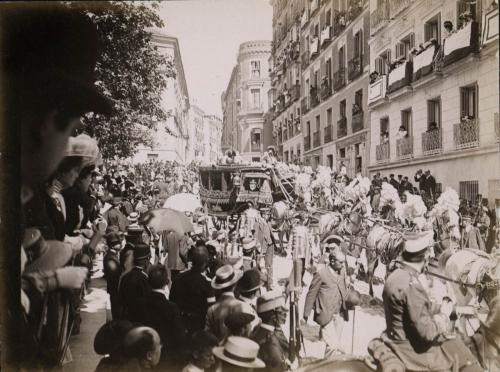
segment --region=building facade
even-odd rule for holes
[[[159,51],[174,63],[175,76],[168,78],[167,87],[162,95],[162,105],[164,109],[168,114],[166,122],[158,123],[152,135],[154,143],[152,147],[139,146],[137,153],[133,156],[133,162],[144,162],[150,159],[169,161],[175,161],[182,164],[187,164],[193,160],[194,148],[194,142],[190,135],[190,117],[189,113],[190,107],[189,95],[185,78],[179,44],[177,38],[165,34],[159,31],[155,30],[152,37],[152,42],[157,46]],[[166,127],[171,132],[167,132]]]
[[[443,190],[447,185],[458,191],[461,198],[476,201],[478,196],[487,197],[491,204],[500,199],[500,178],[498,114],[499,93],[498,88],[498,10],[493,1],[403,0],[399,1],[371,1],[370,71],[377,71],[370,82],[368,98],[371,124],[369,173],[380,172],[385,175],[400,174],[408,176],[412,180],[417,169],[430,170]],[[446,30],[444,22],[452,24],[452,30]]]
[[[206,115],[203,117],[205,130],[204,139],[204,155],[203,160],[207,163],[216,163],[218,159],[222,156],[221,150],[222,128],[222,120],[218,117],[214,115]]]
[[[192,155],[194,160],[200,160],[204,159],[205,155],[205,130],[204,126],[205,124],[204,119],[205,113],[202,109],[195,105],[191,105],[190,118],[192,123],[190,128],[192,133],[190,137],[193,138],[193,153]]]
[[[274,124],[276,143],[284,161],[297,160],[314,167],[322,165],[338,168],[343,163],[351,177],[358,173],[367,174],[369,118],[367,114],[368,77],[369,71],[368,47],[369,31],[369,7],[366,1],[325,0],[283,1],[273,2],[274,17],[273,24],[274,31],[273,68],[272,75],[274,102]]]
[[[270,84],[268,60],[271,53],[271,41],[256,40],[243,43],[239,46],[237,64],[233,69],[228,86],[222,96],[223,125],[222,136],[222,148],[225,152],[229,149],[237,150],[244,161],[260,161],[263,150],[263,142],[264,116],[268,109],[268,103],[264,96],[269,90]]]

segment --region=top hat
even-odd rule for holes
[[[139,244],[134,245],[133,252],[134,250],[134,261],[145,259],[151,257],[151,250],[149,245],[143,243],[139,243]]]
[[[26,273],[39,271],[51,271],[62,267],[68,263],[73,256],[73,252],[70,245],[56,240],[50,241],[45,240],[38,229],[32,228],[28,228],[25,232],[23,240],[23,246],[28,254],[32,257],[32,261],[26,265],[25,270]]]
[[[4,65],[8,75],[16,78],[25,91],[30,100],[35,100],[43,96],[48,91],[52,92],[56,101],[70,101],[82,112],[94,111],[99,113],[110,114],[112,110],[110,101],[102,95],[94,84],[94,71],[97,59],[101,53],[101,45],[96,27],[88,16],[77,10],[58,4],[43,4],[37,3],[4,9],[5,15],[2,20],[3,31],[6,36],[3,48],[5,55]],[[25,89],[37,86],[43,87],[43,89]]]
[[[257,357],[259,350],[259,344],[245,337],[229,336],[223,347],[215,347],[213,350],[214,355],[218,358],[227,362],[230,364],[246,368],[265,368],[265,363]]]
[[[112,354],[121,351],[123,341],[126,335],[134,326],[129,320],[113,320],[100,327],[94,339],[94,349],[97,354],[102,355]]]
[[[285,299],[283,295],[280,291],[271,291],[267,292],[257,299],[257,313],[261,314],[262,313],[276,309],[281,307],[285,307]]]
[[[217,270],[214,278],[211,283],[212,288],[217,289],[222,289],[230,287],[236,283],[240,280],[243,274],[240,270],[235,271],[232,265],[224,265]]]
[[[251,269],[244,272],[242,277],[239,283],[239,292],[245,294],[243,293],[248,293],[256,290],[262,286],[260,279],[260,274],[259,270],[255,269]]]

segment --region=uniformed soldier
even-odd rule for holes
[[[118,286],[121,274],[121,269],[119,255],[122,247],[122,243],[120,235],[118,232],[110,232],[106,237],[106,241],[108,249],[103,259],[103,268],[104,276],[107,282],[107,291],[110,297],[111,307],[111,311],[113,319],[118,319],[119,315],[119,309]]]
[[[458,360],[458,366],[461,371],[481,371],[479,365],[471,353],[465,346],[461,340],[451,339],[447,334],[449,327],[449,316],[453,310],[451,304],[446,303],[442,305],[432,302],[421,283],[419,278],[425,265],[427,250],[433,243],[433,232],[407,234],[401,261],[398,264],[398,268],[390,274],[384,286],[383,295],[384,306],[387,328],[383,338],[389,346],[405,365],[405,370],[424,371],[450,371],[454,366],[454,360]]]
[[[286,355],[288,354],[289,344],[280,327],[286,322],[287,312],[283,295],[278,291],[271,291],[266,293],[257,300],[257,312],[262,321],[260,325],[255,331],[251,338],[260,345],[258,356],[265,362],[267,371],[284,371],[288,369],[288,365]]]

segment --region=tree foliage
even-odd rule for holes
[[[103,50],[96,66],[96,84],[105,96],[114,102],[114,113],[111,119],[91,113],[84,118],[84,130],[94,136],[98,141],[100,149],[105,160],[116,156],[121,158],[133,155],[136,151],[139,144],[151,145],[153,140],[150,130],[166,120],[168,115],[163,109],[161,103],[161,96],[166,87],[168,78],[175,75],[175,68],[172,60],[161,54],[151,40],[152,35],[150,29],[163,27],[163,23],[158,14],[158,3],[141,3],[109,1],[105,2],[74,2],[70,5],[85,11],[96,24],[103,44]]]

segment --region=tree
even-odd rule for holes
[[[96,84],[104,95],[114,101],[114,114],[109,118],[90,113],[83,120],[84,130],[96,138],[104,158],[108,159],[117,156],[121,158],[128,157],[135,153],[139,144],[152,145],[153,140],[150,129],[167,120],[168,114],[161,107],[161,96],[167,85],[168,78],[175,76],[174,63],[169,57],[162,55],[151,41],[152,35],[150,28],[163,28],[163,23],[158,14],[158,2],[142,3],[109,1],[96,3],[88,2],[72,2],[71,6],[80,8],[87,13],[96,25],[101,38],[103,50],[96,66]],[[166,128],[167,133],[172,134],[170,130]]]

